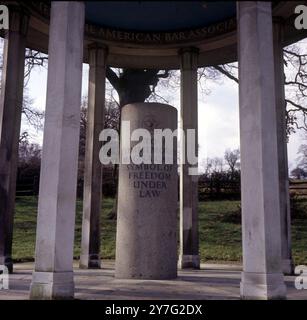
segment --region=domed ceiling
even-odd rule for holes
[[[181,30],[188,30],[208,26],[236,16],[236,5],[235,1],[216,1],[212,2],[200,1],[102,1],[104,2],[86,1],[86,21],[93,24],[108,28],[126,31],[155,32],[173,32]]]

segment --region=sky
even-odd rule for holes
[[[235,149],[239,148],[239,117],[238,94],[238,87],[236,83],[224,77],[221,81],[217,82],[207,80],[205,84],[199,85],[198,111],[199,149],[199,161],[201,170],[202,164],[206,158],[223,157],[226,149]],[[47,79],[47,70],[44,68],[35,68],[32,72],[27,91],[29,96],[33,101],[33,106],[41,110],[45,110]],[[299,131],[291,135],[289,140],[288,147],[289,169],[293,169],[296,165],[298,156],[297,152],[299,147],[303,142],[303,133]],[[171,91],[171,93],[165,89],[160,90],[159,94],[163,95],[168,98],[168,102],[178,109],[180,108],[179,92],[179,88]],[[37,131],[27,125],[26,121],[22,121],[22,130],[30,131],[30,140],[36,143],[42,144],[43,131]],[[88,72],[88,66],[83,64],[82,96],[87,96]],[[205,86],[207,93],[205,94],[202,89]],[[303,48],[307,48],[306,44]]]

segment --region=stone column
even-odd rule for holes
[[[282,271],[281,260],[281,236],[277,145],[275,95],[271,2],[237,2],[238,16],[238,38],[239,68],[240,88],[239,86],[240,109],[241,170],[243,247],[243,270],[241,284],[241,297],[247,299],[272,299],[285,298],[286,292]]]
[[[83,51],[84,17],[84,2],[53,1],[51,5],[51,16],[49,38],[49,58],[45,125],[39,195],[35,266],[31,287],[30,298],[35,299],[64,299],[73,298],[74,294],[73,267],[72,269],[74,236],[77,175],[79,134]]]
[[[273,30],[275,73],[275,94],[276,104],[277,126],[277,147],[279,164],[278,162],[279,185],[280,203],[281,227],[281,232],[282,264],[282,269],[285,274],[292,274],[294,270],[294,267],[292,259],[291,246],[291,220],[290,209],[289,186],[288,157],[287,150],[287,135],[286,131],[287,127],[286,118],[286,108],[284,84],[284,73],[283,50],[283,26],[282,21],[275,19],[273,26]]]
[[[198,175],[192,175],[191,166],[187,161],[187,139],[180,139],[181,159],[185,159],[185,164],[180,163],[180,252],[178,264],[178,268],[193,268],[197,269],[200,267],[199,248],[198,221]],[[181,65],[181,99],[180,122],[180,127],[187,138],[187,129],[196,129],[195,139],[195,145],[196,157],[198,154],[198,143],[197,139],[198,129],[198,117],[197,72],[198,50],[195,48],[188,48],[180,51]],[[197,169],[197,164],[194,164],[192,169]]]
[[[177,278],[177,208],[178,196],[177,141],[176,134],[172,135],[177,128],[177,110],[172,106],[156,103],[135,103],[123,106],[121,117],[121,162],[119,166],[118,208],[117,219],[116,252],[115,277],[127,279],[143,279],[160,280]],[[145,162],[135,158],[132,154],[147,156],[149,161]],[[154,161],[160,150],[161,157],[158,161]],[[154,130],[162,131],[159,137]],[[144,131],[139,129],[146,129],[147,136]],[[141,148],[140,145],[140,137],[142,137]]]
[[[0,105],[0,265],[4,265],[8,268],[9,272],[13,272],[13,265],[11,256],[12,252],[13,220],[15,205],[16,179],[21,118],[23,99],[24,72],[25,58],[26,35],[28,24],[28,15],[14,7],[10,7],[10,21],[9,25],[10,29],[5,31],[1,92]]]
[[[100,268],[101,264],[100,257],[100,221],[101,207],[102,185],[102,166],[99,157],[99,152],[102,144],[99,140],[99,133],[103,130],[104,122],[105,94],[106,62],[106,48],[95,45],[89,48],[89,84],[88,107],[87,115],[88,119],[87,128],[85,162],[84,185],[83,215],[81,253],[80,262],[80,268]]]

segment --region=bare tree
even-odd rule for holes
[[[33,127],[37,130],[41,130],[43,127],[44,112],[39,110],[39,109],[34,107],[33,99],[30,98],[28,91],[28,86],[30,79],[31,73],[35,67],[46,68],[47,66],[48,56],[45,55],[37,51],[26,49],[25,58],[25,63],[24,86],[24,94],[23,101],[22,114],[29,125]]]
[[[307,145],[305,144],[301,144],[298,151],[299,156],[298,159],[298,167],[303,169],[303,170],[307,171]]]
[[[307,131],[307,88],[307,53],[302,52],[303,50],[301,46],[295,44],[287,47],[283,50],[284,54],[285,79],[286,109],[287,132],[288,136],[300,129]],[[232,80],[239,84],[238,73],[238,67],[236,63],[233,64],[221,65],[210,67],[213,68],[231,80]]]
[[[24,85],[24,91],[22,111],[22,115],[29,125],[33,127],[37,130],[42,129],[44,116],[44,112],[41,111],[33,106],[33,99],[29,96],[28,89],[28,85],[30,78],[31,73],[36,66],[46,68],[47,64],[48,57],[40,52],[28,49],[26,49],[25,56],[25,62]],[[1,53],[0,58],[0,76],[2,75],[3,61],[3,56]],[[2,50],[4,45],[4,40],[0,37],[0,50]],[[21,132],[20,141],[22,141],[23,135],[25,133]],[[1,81],[0,83],[0,91],[1,89]]]
[[[240,163],[239,164],[240,156],[240,150],[238,149],[232,150],[228,149],[225,151],[224,158],[229,168],[231,174],[232,176],[235,172],[235,171],[239,169]]]
[[[284,50],[284,61],[285,67],[288,71],[287,74],[287,78],[285,75],[286,94],[287,112],[288,134],[290,134],[298,129],[302,129],[307,131],[307,121],[306,123],[307,108],[307,54],[300,52],[303,50],[296,45],[292,45]]]
[[[202,165],[205,171],[206,172],[204,172],[206,176],[209,176],[212,170],[212,162],[211,158],[208,157],[202,161]]]
[[[46,68],[47,66],[48,60],[48,56],[40,52],[34,50],[28,49],[26,49],[25,58],[25,72],[24,76],[25,80],[24,82],[24,86],[27,87],[30,77],[31,73],[35,67],[39,67]]]
[[[217,157],[211,158],[207,157],[202,163],[205,169],[205,173],[208,177],[209,176],[215,173],[219,173],[223,172],[224,166],[224,162],[223,158]]]

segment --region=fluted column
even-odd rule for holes
[[[195,48],[188,48],[180,51],[181,65],[181,100],[180,123],[181,128],[185,134],[186,138],[180,140],[181,159],[185,159],[185,163],[180,163],[180,243],[179,268],[194,268],[198,269],[200,267],[199,248],[198,219],[198,180],[197,169],[198,163],[190,164],[187,160],[192,156],[188,153],[194,148],[196,158],[198,155],[198,143],[197,139],[198,133],[198,117],[197,72],[198,50]],[[188,147],[187,142],[187,129],[195,129],[195,138],[194,145]]]
[[[238,28],[239,79],[240,121],[242,210],[243,246],[243,270],[241,284],[241,297],[247,299],[272,299],[285,298],[286,292],[282,271],[281,258],[281,233],[279,187],[277,138],[276,129],[277,118],[275,104],[275,81],[274,72],[272,19],[271,2],[264,2],[250,1],[248,2],[237,2]]]
[[[286,108],[284,82],[284,76],[283,43],[283,24],[282,20],[275,19],[273,25],[274,54],[275,70],[275,95],[276,103],[277,125],[277,139],[278,161],[279,184],[280,202],[281,227],[282,261],[282,269],[285,274],[292,274],[294,269],[292,258],[291,245],[291,223],[290,208],[289,185],[288,158],[287,149],[287,137]]]
[[[73,255],[76,195],[80,117],[84,23],[85,6],[83,2],[53,1],[51,5],[51,15],[49,37],[49,57],[47,91],[46,110],[40,182],[37,229],[35,261],[35,268],[32,280],[30,298],[35,299],[64,299],[73,298],[74,294],[73,267]]]
[[[84,187],[83,214],[80,268],[101,268],[100,253],[100,220],[101,208],[102,186],[102,166],[99,157],[99,152],[101,148],[101,143],[99,140],[99,133],[103,130],[104,126],[105,91],[106,69],[106,59],[107,53],[106,48],[94,45],[89,48],[89,92],[88,99],[86,145],[85,160]]]
[[[25,60],[26,35],[28,27],[29,16],[19,8],[14,6],[9,8],[9,30],[5,31],[3,63],[0,104],[0,265],[4,265],[8,268],[9,272],[13,272],[12,253],[13,223],[14,218],[18,153],[21,119],[23,99],[24,74]]]

